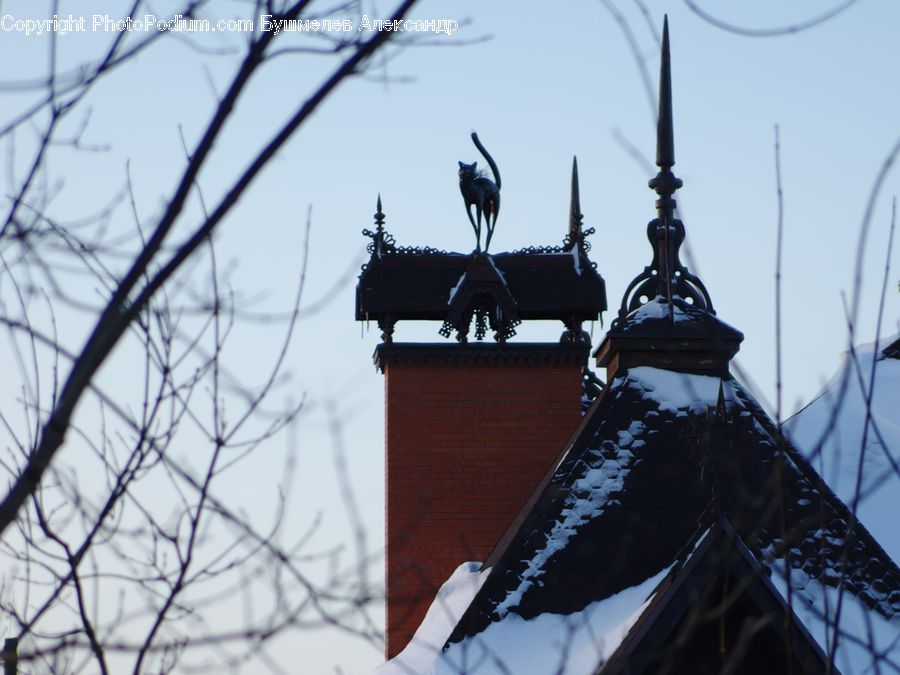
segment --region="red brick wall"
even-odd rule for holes
[[[388,659],[404,648],[417,628],[441,583],[464,561],[483,561],[538,483],[580,420],[581,372],[580,365],[438,365],[390,363],[385,368],[386,438],[386,526],[387,655]]]

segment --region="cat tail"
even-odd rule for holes
[[[501,187],[501,178],[496,164],[493,159],[478,139],[477,133],[473,131],[471,137],[476,147],[484,157],[491,169],[494,177],[494,181],[499,191]]]

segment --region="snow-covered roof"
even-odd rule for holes
[[[467,562],[460,565],[438,591],[421,624],[406,648],[392,659],[376,668],[373,675],[427,675],[439,672],[441,650],[455,625],[479,589],[487,574],[480,562]]]
[[[851,506],[857,498],[857,477],[861,462],[862,469],[857,512],[858,517],[895,561],[900,561],[900,529],[896,520],[900,511],[900,384],[900,336],[894,336],[877,344],[867,344],[844,354],[840,368],[814,400],[786,423],[785,428],[796,446],[842,500]],[[867,420],[866,401],[871,389],[872,397]]]
[[[626,589],[604,600],[592,603],[579,612],[568,614],[543,614],[528,621],[512,613],[490,626],[477,639],[451,645],[446,650],[442,649],[453,628],[487,576],[487,570],[479,570],[480,564],[466,563],[458,569],[442,587],[412,640],[402,652],[376,669],[373,675],[458,675],[465,672],[474,675],[502,675],[532,673],[552,673],[556,675],[591,675],[599,664],[609,659],[649,604],[660,582],[670,570],[666,568],[636,586]]]
[[[629,336],[660,335],[668,336],[677,331],[680,337],[698,336],[709,339],[717,333],[729,337],[743,337],[738,330],[722,321],[710,312],[694,306],[681,298],[675,297],[671,303],[663,296],[655,296],[626,315],[616,324],[616,332],[628,332]]]
[[[382,668],[377,675],[535,674],[596,675],[617,650],[636,623],[647,622],[648,605],[681,570],[712,520],[725,517],[762,568],[773,571],[767,586],[790,606],[821,654],[832,656],[842,675],[878,671],[871,656],[876,653],[885,672],[900,672],[900,569],[818,475],[801,452],[780,438],[772,421],[743,387],[730,376],[689,374],[651,367],[623,368],[598,397],[545,486],[479,571],[471,565],[448,582],[409,648]],[[878,361],[877,395],[873,411],[880,442],[892,443],[898,428],[891,393],[900,390],[900,360]],[[839,474],[855,464],[852,456],[826,445],[815,461]],[[893,504],[879,502],[880,478],[865,481],[872,488],[868,502],[888,509],[881,520],[890,543],[889,520],[897,514],[895,489]],[[795,439],[817,425],[815,403],[791,426]],[[840,418],[840,446],[859,447],[848,423]],[[843,408],[858,415],[860,402],[848,390]],[[871,367],[873,352],[863,350],[857,359],[864,368]],[[885,467],[873,451],[867,460],[878,471]],[[836,483],[840,495],[848,497],[847,485]]]
[[[488,576],[450,636],[446,654],[478,654],[491,661],[483,645],[501,644],[515,630],[519,645],[534,645],[534,651],[560,655],[560,634],[549,627],[570,626],[564,635],[574,635],[573,626],[591,626],[592,609],[639,588],[628,607],[636,613],[654,587],[649,584],[673,564],[711,513],[725,515],[757,557],[775,568],[785,560],[799,582],[791,586],[791,603],[827,617],[827,588],[841,587],[852,604],[900,629],[900,571],[864,528],[855,527],[849,539],[850,513],[797,452],[779,441],[772,422],[739,383],[729,377],[688,374],[640,366],[617,374],[588,414],[560,464],[531,510],[517,521],[517,531],[487,562]],[[566,673],[593,675],[613,641],[593,642],[594,669],[569,669]],[[638,617],[619,610],[605,618],[605,627],[626,625]],[[518,673],[556,672],[537,669],[511,670]],[[598,627],[595,638],[608,635]]]

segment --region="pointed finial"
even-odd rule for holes
[[[386,238],[384,226],[385,215],[382,211],[382,205],[380,192],[377,197],[376,212],[374,215],[376,230],[372,235],[373,239],[371,246],[372,248],[371,252],[380,259],[384,254],[386,247]]]
[[[580,208],[580,196],[577,161],[577,157],[573,156],[570,208],[569,235],[569,244],[573,247],[577,245],[582,236],[583,215]]]
[[[662,40],[659,87],[657,130],[657,149],[656,162],[657,166],[670,168],[675,164],[672,101],[671,69],[668,26],[667,15],[664,19]]]
[[[378,193],[376,209],[376,213],[374,215],[375,223],[379,231],[383,230],[385,215],[382,211],[382,203],[380,193]]]
[[[675,215],[676,202],[672,195],[682,186],[682,181],[670,170],[675,163],[672,100],[671,65],[667,16],[663,28],[659,91],[659,109],[657,129],[657,156],[658,174],[647,183],[658,195],[656,202],[657,218],[648,224],[647,235],[654,250],[654,257],[650,265],[632,281],[624,295],[617,322],[621,322],[630,313],[647,301],[659,297],[667,304],[669,321],[674,325],[675,321],[674,301],[678,299],[710,313],[715,313],[708,293],[699,278],[691,274],[679,259],[679,250],[685,239],[685,226]]]
[[[677,249],[684,237],[682,225],[674,218],[675,200],[671,197],[682,185],[682,181],[672,173],[671,168],[674,164],[674,145],[671,74],[671,66],[668,31],[667,15],[664,20],[661,54],[659,90],[659,107],[657,123],[657,157],[656,162],[660,169],[656,177],[649,181],[649,186],[660,196],[656,203],[658,217],[656,234],[650,239],[656,241],[658,271],[657,294],[665,297],[669,306],[669,319],[674,323],[673,292],[673,284],[678,281],[674,277],[678,267],[677,256]]]
[[[672,196],[682,185],[682,181],[672,173],[671,167],[675,164],[672,101],[671,68],[667,15],[664,21],[662,40],[659,91],[659,107],[657,125],[657,156],[656,163],[660,168],[658,175],[649,181],[649,185],[660,196],[656,203],[659,218],[667,222],[672,219],[676,203]]]

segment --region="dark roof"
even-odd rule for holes
[[[597,359],[597,365],[610,367],[614,370],[635,365],[649,365],[668,368],[678,368],[695,372],[712,371],[722,374],[727,373],[729,360],[736,354],[744,336],[740,331],[721,320],[712,312],[696,306],[677,296],[669,302],[665,297],[657,296],[616,319],[602,342],[594,354]]]
[[[663,573],[676,574],[711,521],[727,522],[751,581],[767,566],[784,574],[789,606],[811,608],[828,619],[829,586],[856,598],[868,619],[862,623],[871,630],[873,615],[900,620],[900,569],[787,440],[748,392],[730,374],[727,366],[744,336],[717,318],[705,285],[678,260],[686,229],[675,215],[674,193],[683,184],[671,171],[674,159],[667,21],[663,28],[657,144],[658,175],[648,183],[657,194],[657,217],[646,226],[653,251],[652,262],[627,286],[619,312],[596,356],[607,367],[610,380],[584,418],[556,466],[547,475],[484,564],[490,573],[449,637],[446,647],[476,637],[508,617],[529,620],[545,615],[572,615],[628,590],[640,588]],[[779,612],[774,589],[767,586],[752,602]],[[664,632],[644,610],[636,630]],[[820,654],[811,648],[805,672],[816,672]]]
[[[768,578],[768,569],[759,563],[726,518],[720,517],[686,546],[686,559],[675,564],[653,593],[651,601],[600,670],[600,675],[634,675],[668,669],[672,673],[718,673],[723,670],[721,647],[727,644],[730,657],[744,640],[742,672],[765,672],[771,675],[783,673],[840,673],[833,666],[829,669],[827,657]],[[776,619],[757,623],[755,631],[742,634],[749,622],[767,617]],[[790,642],[791,663],[783,658],[784,643]]]
[[[888,618],[900,615],[900,570],[798,453],[778,435],[773,424],[752,397],[730,376],[722,378],[641,367],[619,371],[592,407],[549,480],[515,524],[515,530],[484,564],[493,570],[448,640],[452,643],[474,635],[510,612],[526,619],[545,613],[569,614],[640,583],[670,566],[710,513],[725,516],[760,562],[783,561],[788,568],[828,587],[841,583],[867,607]],[[794,589],[794,601],[817,602],[811,587]],[[718,413],[713,413],[722,387]]]
[[[900,360],[900,336],[897,339],[882,350],[880,358],[887,358]]]
[[[395,320],[444,320],[447,316],[451,297],[459,282],[479,256],[457,253],[388,253],[380,257],[373,255],[360,276],[357,287],[356,320],[376,320],[385,317]],[[585,254],[577,250],[573,252],[547,253],[513,252],[489,255],[513,299],[519,319],[552,319],[565,320],[571,317],[584,321],[596,319],[606,308],[605,283]]]
[[[642,339],[655,340],[676,338],[682,340],[717,340],[723,342],[739,342],[743,340],[743,333],[721,320],[711,312],[694,306],[676,295],[670,304],[664,297],[654,298],[624,316],[608,333],[607,338],[626,335],[632,339]],[[668,310],[671,306],[671,318]]]

